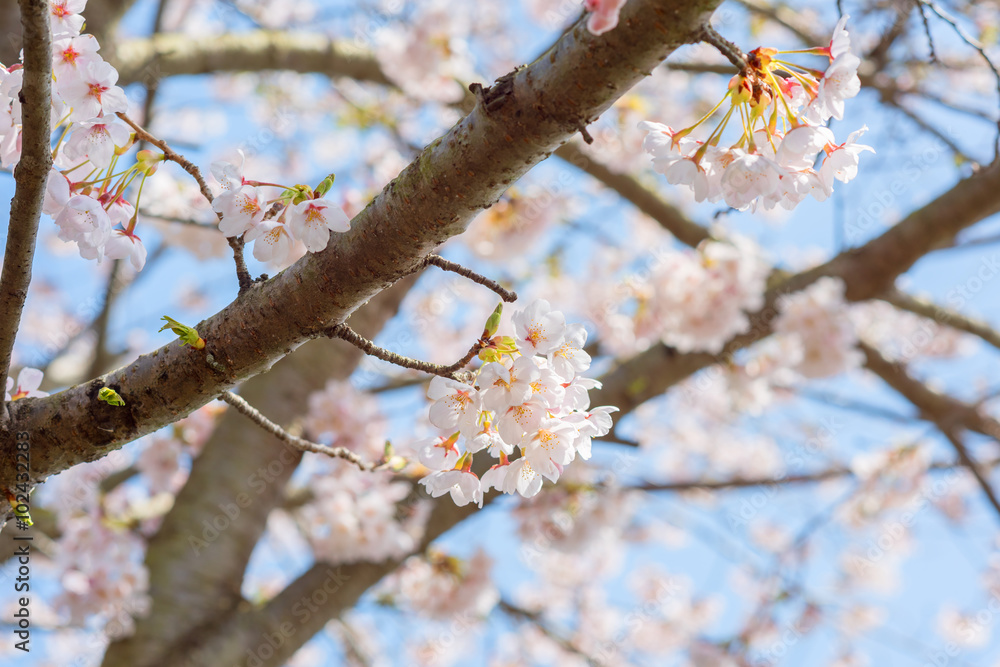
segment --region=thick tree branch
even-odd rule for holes
[[[975,407],[934,391],[918,380],[909,375],[905,367],[888,361],[876,350],[862,343],[860,347],[865,356],[865,366],[913,404],[926,419],[933,422],[955,448],[961,461],[973,474],[986,495],[989,502],[1000,516],[1000,502],[988,479],[987,475],[969,453],[961,437],[961,430],[967,429],[987,435],[1000,442],[1000,422],[984,415]]]
[[[16,187],[11,205],[6,247],[0,279],[0,380],[5,382],[9,373],[13,348],[30,282],[37,234],[47,178],[52,165],[51,146],[51,87],[52,61],[49,19],[50,8],[47,0],[19,0],[22,30],[25,43],[23,81],[20,96],[22,108],[22,154],[14,172]],[[6,409],[1,417],[5,421],[8,416]],[[11,486],[9,479],[4,485]]]
[[[321,34],[292,33],[280,31],[252,31],[192,39],[188,35],[162,34],[146,39],[127,40],[118,45],[110,59],[117,67],[121,85],[152,80],[175,75],[246,71],[287,70],[305,73],[322,73],[332,76],[341,76],[392,85],[368,50],[343,42],[334,41]]]
[[[195,327],[208,344],[202,352],[173,342],[119,370],[47,398],[25,399],[14,404],[16,428],[32,431],[34,479],[39,480],[75,464],[101,457],[112,449],[172,422],[244,380],[268,369],[274,362],[306,340],[345,320],[357,307],[420,264],[442,241],[462,232],[477,213],[497,201],[506,188],[578,131],[580,124],[595,118],[681,44],[695,39],[717,0],[683,4],[673,0],[634,0],[625,6],[618,28],[597,38],[580,22],[534,63],[511,74],[491,95],[490,109],[480,104],[444,136],[432,143],[352,221],[352,229],[339,237],[322,252],[308,255],[278,276],[245,292],[224,310]],[[127,400],[124,407],[111,407],[95,399],[100,388],[112,387]],[[0,466],[0,483],[9,482],[13,476],[12,455]],[[12,452],[12,437],[2,443]]]

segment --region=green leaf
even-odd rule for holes
[[[124,406],[125,402],[119,394],[115,390],[108,387],[105,387],[99,390],[98,399],[113,406]]]
[[[179,337],[182,345],[190,345],[196,349],[203,349],[205,346],[205,342],[194,328],[185,325],[168,316],[164,316],[160,319],[166,320],[167,324],[163,325],[159,331],[163,331],[169,328],[174,333]]]

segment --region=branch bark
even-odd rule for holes
[[[181,34],[162,34],[146,39],[127,40],[118,45],[108,57],[119,71],[119,84],[154,81],[173,75],[244,71],[287,70],[303,73],[317,72],[333,76],[343,76],[388,85],[392,85],[368,50],[343,42],[335,41],[324,35],[262,30],[220,35],[197,39]]]
[[[5,382],[9,373],[13,347],[31,279],[33,259],[46,182],[52,164],[51,147],[51,76],[52,72],[51,33],[49,22],[50,9],[47,0],[19,0],[22,30],[25,42],[23,82],[20,97],[22,108],[22,154],[14,172],[16,187],[11,205],[7,240],[0,280],[0,382]],[[5,421],[8,415],[5,410],[2,416]]]

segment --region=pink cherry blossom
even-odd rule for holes
[[[146,261],[147,252],[140,238],[136,235],[123,230],[115,230],[105,245],[105,256],[110,259],[128,259],[136,271],[141,271]]]
[[[350,229],[350,221],[346,214],[339,207],[324,199],[305,200],[289,207],[286,213],[286,222],[293,237],[302,241],[310,252],[318,252],[326,248],[331,231],[344,233]]]
[[[51,24],[53,36],[68,35],[78,35],[84,23],[84,17],[80,15],[86,7],[87,0],[52,0],[51,7]]]
[[[109,168],[117,147],[122,148],[128,145],[131,134],[128,128],[113,117],[86,121],[75,127],[64,147],[65,155],[72,159],[79,159],[86,158],[94,166],[101,169]]]
[[[53,43],[53,68],[57,81],[68,80],[73,77],[80,77],[85,71],[89,64],[102,61],[98,54],[99,46],[97,40],[93,35],[85,34],[58,40]]]
[[[586,10],[592,13],[588,19],[587,26],[588,30],[595,35],[600,35],[614,29],[618,24],[620,10],[625,4],[626,0],[585,0],[584,5]]]
[[[561,344],[565,331],[565,317],[557,311],[552,311],[549,303],[542,299],[535,301],[523,310],[514,313],[512,320],[515,330],[515,334],[519,344],[524,344],[530,353],[546,355]]]
[[[458,507],[471,503],[477,503],[481,508],[483,501],[483,494],[479,478],[473,473],[461,470],[454,469],[443,471],[434,472],[420,480],[432,497],[436,498],[449,492],[452,499]]]
[[[221,214],[222,218],[219,223],[219,228],[226,237],[238,236],[253,229],[263,221],[266,212],[261,205],[261,194],[258,188],[248,185],[241,185],[235,189],[227,191],[215,198],[212,204],[214,210]],[[273,231],[275,223],[269,220],[270,226],[265,230],[255,235],[254,239],[268,231]],[[280,225],[283,234],[287,239],[287,231]],[[246,240],[253,240],[248,233]]]
[[[458,428],[466,430],[475,430],[481,405],[481,399],[479,393],[470,385],[436,375],[430,383],[428,390],[428,398],[435,401],[430,410],[430,421],[435,426],[446,429]]]
[[[109,215],[100,202],[86,195],[74,195],[67,202],[65,207],[54,222],[60,227],[59,238],[65,241],[75,241],[78,245],[83,258],[102,260],[104,253],[104,247],[111,235],[112,225]]]
[[[118,78],[118,73],[109,63],[102,61],[88,62],[86,67],[75,76],[68,77],[58,83],[58,91],[63,101],[73,109],[70,119],[74,121],[88,121],[102,115],[112,115],[118,112],[127,112],[128,102],[123,90],[115,84]]]
[[[5,400],[9,401],[27,398],[45,397],[50,395],[46,392],[39,391],[39,387],[43,379],[43,371],[25,366],[18,375],[16,385],[13,378],[8,377],[6,381],[6,389]]]

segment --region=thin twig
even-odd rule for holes
[[[998,103],[1000,103],[1000,69],[995,65],[982,44],[964,30],[954,17],[944,10],[939,8],[936,4],[927,0],[916,0],[923,7],[927,7],[941,19],[950,25],[962,41],[978,52],[993,74],[997,83]],[[994,159],[1000,159],[1000,117],[998,117],[997,124],[998,130],[994,146]]]
[[[347,323],[342,323],[329,328],[325,332],[328,337],[342,339],[357,347],[369,355],[390,363],[407,368],[460,381],[463,379],[456,373],[462,368],[484,347],[487,341],[481,340],[477,341],[467,353],[458,361],[450,365],[441,365],[414,359],[390,351],[376,345],[356,332]]]
[[[23,51],[24,73],[20,97],[22,104],[22,154],[14,172],[16,187],[10,210],[7,240],[0,281],[0,381],[5,381],[9,373],[14,344],[29,287],[38,229],[47,179],[52,164],[51,145],[51,100],[52,52],[49,22],[49,4],[47,0],[19,0],[24,47]],[[0,418],[7,420],[6,408]]]
[[[191,175],[196,181],[202,194],[210,204],[214,198],[198,167],[181,155],[172,150],[165,142],[156,138],[136,123],[124,113],[118,112],[117,115],[133,129],[139,139],[155,146],[163,152],[164,158],[176,163]],[[249,288],[253,282],[246,265],[243,253],[244,241],[240,238],[230,237],[228,241],[231,248],[233,249],[237,275],[241,292]]]
[[[937,63],[938,61],[936,54],[933,38],[930,29],[929,20],[926,11],[927,8],[925,4],[919,0],[914,0],[919,10],[928,44],[930,55],[929,53],[930,62]]]
[[[355,453],[345,447],[331,447],[312,442],[291,434],[273,422],[268,419],[241,397],[229,391],[226,391],[219,395],[219,399],[229,404],[239,412],[279,439],[302,451],[323,454],[333,458],[341,458],[354,464],[364,471],[376,470],[381,465],[367,462]]]
[[[745,55],[740,48],[730,41],[721,36],[710,24],[706,22],[703,27],[702,34],[702,40],[714,46],[734,64],[741,72],[745,72],[749,66]]]
[[[517,296],[516,292],[510,291],[500,286],[497,282],[483,276],[457,263],[447,260],[440,256],[435,254],[431,254],[426,257],[424,261],[424,265],[434,265],[444,270],[456,273],[476,283],[484,286],[490,289],[500,296],[502,300],[509,303],[517,300]]]

